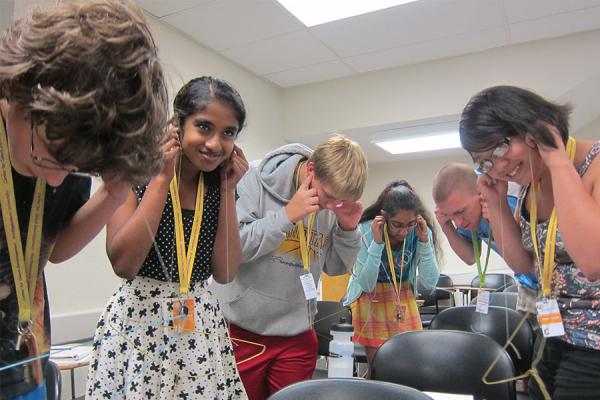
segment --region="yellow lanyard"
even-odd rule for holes
[[[0,178],[0,188],[2,216],[14,279],[19,309],[19,323],[28,324],[32,318],[31,308],[36,285],[40,258],[40,252],[43,222],[44,206],[46,183],[45,179],[38,178],[36,182],[29,221],[25,254],[23,250],[13,184],[8,142],[3,120],[0,115],[0,131],[1,163],[2,172]]]
[[[186,253],[181,205],[179,194],[179,187],[176,174],[170,184],[170,192],[172,200],[174,216],[177,257],[180,287],[180,294],[184,296],[189,293],[190,283],[202,222],[204,199],[204,174],[200,172],[198,183],[193,224],[188,248]]]
[[[400,275],[400,282],[398,283],[396,278],[396,274],[394,265],[394,261],[391,248],[389,237],[387,229],[387,222],[384,225],[384,236],[388,261],[391,273],[392,283],[396,292],[399,302],[400,300],[400,295],[401,283],[403,272],[405,252],[406,238],[404,238],[402,248],[401,258]]]
[[[300,250],[304,268],[304,270],[307,274],[309,272],[310,260],[310,238],[315,216],[314,212],[309,215],[308,222],[308,227],[305,235],[304,224],[304,219],[297,222],[300,246]],[[295,184],[295,189],[297,190],[299,186],[299,175],[301,167],[303,163],[299,163],[296,169],[294,178]]]
[[[541,280],[542,292],[544,297],[549,297],[551,293],[551,282],[554,265],[556,240],[558,222],[555,207],[553,208],[548,225],[543,263],[542,263],[537,240],[537,194],[539,183],[533,183],[531,188],[530,217],[530,227],[533,245],[539,267],[541,268]],[[570,136],[567,143],[566,151],[571,161],[574,161],[576,141]]]

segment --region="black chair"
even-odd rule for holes
[[[451,295],[451,291],[445,289],[453,286],[453,281],[448,275],[440,274],[435,290],[428,288],[423,285],[420,280],[417,280],[417,300],[424,300],[424,304],[419,309],[420,316],[424,327],[428,327],[429,326],[434,315],[440,311],[439,301],[450,299]]]
[[[344,317],[348,323],[351,323],[351,313],[349,309],[343,306],[341,302],[325,301],[317,301],[317,312],[314,325],[318,340],[318,356],[329,356],[329,344],[332,339],[330,332],[332,325],[339,323],[340,317]],[[365,350],[363,346],[355,342],[354,354],[356,362],[363,363],[367,363],[367,360]]]
[[[448,275],[440,274],[435,290],[425,287],[418,279],[417,288],[417,299],[424,300],[424,304],[420,309],[424,313],[435,314],[439,312],[439,301],[442,300],[450,299],[451,291],[445,289],[453,286],[453,281]]]
[[[498,356],[497,362],[486,379],[492,382],[514,377],[514,366],[508,354],[492,339],[486,336],[468,332],[444,330],[424,330],[397,334],[385,342],[375,354],[371,371],[371,379],[402,384],[419,390],[471,395],[477,399],[516,400],[515,383],[486,384],[482,380],[485,373]]]
[[[505,292],[491,292],[490,297],[489,306],[495,306],[507,308],[514,310],[516,310],[517,301],[518,295],[517,293],[508,292],[504,291]],[[470,304],[473,305],[477,305],[477,297],[475,297]]]
[[[61,400],[61,388],[62,382],[61,373],[59,368],[57,364],[52,361],[48,360],[45,373],[46,392],[48,400]]]
[[[450,308],[439,313],[432,322],[430,329],[435,330],[454,330],[470,332],[481,334],[491,338],[503,348],[507,341],[515,331],[523,318],[519,312],[503,307],[490,306],[487,314],[478,313],[473,306]],[[533,332],[530,323],[525,320],[510,344],[506,350],[512,361],[519,376],[531,367],[533,352]],[[491,293],[495,294],[506,294],[504,293]]]
[[[360,379],[331,378],[327,379],[308,380],[293,384],[282,389],[271,396],[268,400],[329,400],[333,399],[354,400],[372,399],[383,400],[432,400],[431,397],[415,389],[397,384]]]
[[[314,325],[318,340],[318,354],[321,356],[329,356],[329,344],[332,339],[330,332],[332,326],[338,323],[341,317],[345,318],[347,322],[351,323],[351,318],[350,311],[343,306],[341,302],[325,301],[317,301],[317,312]]]
[[[511,276],[507,274],[501,273],[488,273],[485,277],[485,288],[495,289],[497,291],[502,291],[508,287],[512,285],[516,285],[516,280]],[[472,279],[470,286],[473,287],[480,287],[479,279],[478,275]]]
[[[504,292],[511,293],[518,293],[518,286],[517,284],[513,284],[504,289]]]

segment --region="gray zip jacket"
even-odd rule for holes
[[[243,254],[237,276],[231,283],[223,285],[213,282],[211,289],[217,296],[226,319],[244,329],[260,335],[273,336],[289,336],[296,335],[311,329],[316,309],[316,300],[305,300],[300,278],[304,273],[296,225],[289,220],[284,208],[295,193],[294,171],[300,161],[309,157],[312,150],[301,144],[288,144],[270,153],[257,165],[252,165],[237,186],[238,195],[237,210]],[[344,231],[339,227],[334,212],[322,209],[316,216],[312,227],[310,253],[310,270],[316,285],[323,270],[330,275],[340,275],[351,271],[360,248],[360,234],[358,230]],[[307,230],[308,216],[303,221]]]

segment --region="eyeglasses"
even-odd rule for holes
[[[475,168],[478,173],[489,173],[493,169],[494,165],[494,160],[498,160],[504,157],[508,151],[510,147],[510,137],[505,137],[503,141],[494,148],[491,155],[491,159],[484,159],[476,163],[476,168]]]
[[[412,221],[407,224],[400,223],[395,221],[388,221],[389,226],[390,226],[395,230],[406,230],[410,232],[411,231],[417,226],[417,221],[415,220],[413,221]]]
[[[65,171],[70,175],[81,177],[85,177],[94,178],[100,177],[100,173],[92,171],[90,172],[81,171],[76,168],[70,168],[65,166],[59,162],[42,157],[34,155],[34,132],[35,126],[32,120],[31,127],[31,143],[30,154],[33,164],[41,168],[46,169]]]

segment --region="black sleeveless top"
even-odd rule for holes
[[[202,222],[192,274],[190,283],[194,283],[207,280],[211,276],[212,266],[212,255],[217,229],[220,201],[220,168],[210,173],[205,173],[205,192]],[[141,268],[138,275],[168,282],[179,282],[174,224],[173,205],[170,193],[169,192],[154,243]],[[194,215],[194,210],[182,209],[182,217],[184,228],[184,236],[187,250],[190,238]],[[138,186],[133,189],[139,202],[144,195],[147,186]]]

